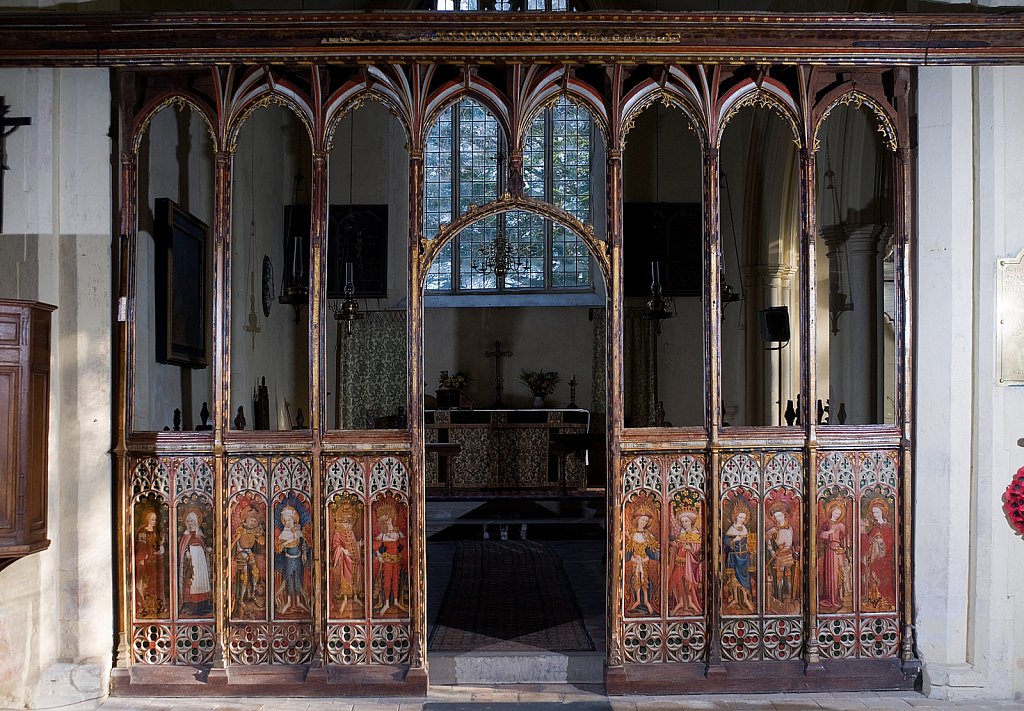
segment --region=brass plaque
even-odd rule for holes
[[[1024,385],[1024,250],[1015,257],[999,259],[997,272],[998,362],[998,385]]]

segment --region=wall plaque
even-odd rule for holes
[[[998,372],[998,385],[1024,385],[1024,262],[1024,249],[1016,257],[999,259],[997,263],[997,308],[998,328],[997,332]]]

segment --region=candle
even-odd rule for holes
[[[651,262],[652,282],[652,291],[654,295],[659,295],[661,290],[660,277],[659,264],[656,260]]]
[[[350,262],[346,262],[345,267],[345,290],[350,291],[354,289],[353,278],[353,264]]]

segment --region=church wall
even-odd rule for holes
[[[111,311],[111,166],[109,73],[105,70],[0,70],[0,83],[15,115],[32,116],[32,125],[18,130],[8,141],[4,236],[0,242],[0,297],[41,300],[59,306],[53,317],[48,492],[49,549],[16,562],[0,573],[0,706],[51,706],[104,695],[112,650],[112,528],[110,459],[112,386]]]
[[[503,349],[513,353],[503,360],[504,390],[503,401],[508,408],[530,407],[533,399],[529,389],[517,378],[523,369],[557,371],[561,379],[552,395],[546,398],[547,407],[565,407],[569,401],[569,381],[574,375],[579,385],[576,392],[576,404],[589,410],[592,406],[592,389],[594,325],[587,307],[516,307],[511,308],[429,308],[425,310],[424,335],[424,372],[427,394],[434,394],[440,370],[471,372],[475,381],[466,393],[477,409],[489,407],[495,400],[493,358],[484,358],[484,352],[494,350],[494,342],[500,339]],[[595,312],[597,318],[603,318],[604,310]]]
[[[1024,416],[1024,389],[996,386],[996,259],[1017,254],[1024,246],[1016,227],[1024,216],[1019,198],[1024,181],[1024,169],[1016,159],[1024,148],[1024,140],[1014,126],[1024,107],[1024,71],[1020,68],[924,68],[919,71],[919,143],[917,173],[917,267],[919,271],[917,323],[916,533],[917,636],[930,695],[950,698],[1001,697],[1024,694],[1024,641],[1019,633],[1022,618],[1019,591],[1024,583],[1020,538],[1014,535],[1001,511],[1000,498],[1013,472],[1024,463],[1024,450],[1016,446]]]
[[[156,362],[156,330],[157,326],[155,280],[157,242],[155,237],[156,203],[157,198],[169,198],[211,227],[207,259],[212,259],[213,189],[213,148],[205,123],[197,113],[170,106],[160,111],[154,118],[140,145],[139,192],[139,215],[135,309],[136,313],[134,427],[137,431],[156,430],[172,426],[174,409],[181,408],[183,417],[182,426],[187,430],[199,423],[199,412],[204,401],[212,403],[212,360],[206,368],[193,369]]]
[[[278,301],[285,274],[295,266],[285,256],[286,205],[291,204],[296,170],[301,169],[308,192],[311,171],[309,137],[296,116],[287,107],[272,106],[254,111],[240,131],[235,159],[232,193],[231,272],[232,281],[231,366],[231,411],[233,416],[242,405],[251,429],[254,420],[251,412],[254,387],[265,377],[270,403],[270,429],[291,430],[300,407],[307,425],[309,392],[308,307],[299,308],[297,323],[295,309]],[[273,263],[275,295],[269,317],[264,317],[262,309],[262,267],[265,254]],[[255,313],[259,332],[246,331],[246,326],[251,323],[250,313]],[[309,194],[300,189],[295,200],[299,204],[308,204]]]

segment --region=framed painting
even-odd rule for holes
[[[155,269],[156,313],[156,358],[158,362],[192,368],[206,368],[209,362],[208,309],[208,279],[209,229],[206,224],[168,198],[157,198],[155,208],[155,227],[156,249]]]

